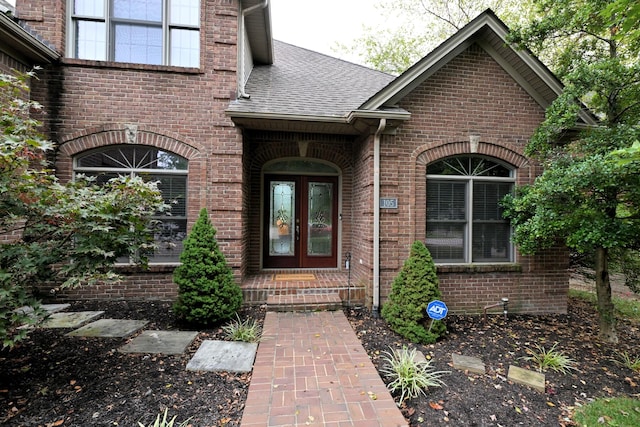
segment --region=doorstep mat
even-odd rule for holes
[[[275,274],[274,276],[274,280],[277,281],[311,281],[316,280],[316,278],[314,274]]]

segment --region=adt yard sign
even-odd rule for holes
[[[427,307],[427,313],[430,318],[436,320],[440,320],[446,317],[447,313],[448,313],[448,309],[445,303],[439,300],[434,300],[429,303]]]

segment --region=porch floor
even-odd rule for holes
[[[363,305],[365,297],[365,290],[363,285],[357,286],[349,281],[349,272],[326,270],[267,270],[245,277],[241,284],[245,303],[253,305],[266,304],[268,297],[283,296],[295,296],[299,297],[310,296],[310,301],[315,296],[325,294],[337,294],[344,305]]]

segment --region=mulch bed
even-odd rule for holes
[[[639,326],[622,320],[618,325],[620,343],[614,346],[597,342],[597,321],[594,307],[580,300],[570,299],[568,315],[534,316],[510,315],[506,322],[498,315],[492,315],[485,324],[480,316],[451,316],[447,317],[448,335],[436,344],[415,347],[433,360],[434,368],[452,372],[443,377],[445,387],[428,389],[425,396],[406,401],[401,408],[412,426],[442,425],[459,426],[548,426],[569,425],[572,409],[595,398],[623,395],[638,397],[640,374],[615,363],[622,351],[640,357],[637,345],[640,335]],[[181,421],[191,417],[192,426],[239,426],[251,376],[247,374],[187,372],[185,366],[204,339],[223,339],[222,329],[214,328],[200,333],[185,354],[176,356],[122,354],[117,350],[127,339],[81,338],[64,337],[65,330],[34,330],[27,341],[10,351],[0,350],[0,424],[12,426],[137,426],[138,421],[148,425],[166,408]],[[558,349],[577,362],[578,370],[567,374],[546,372],[547,390],[542,393],[506,380],[509,364],[532,369],[522,357],[527,356],[526,349],[539,344],[549,348],[558,341]],[[167,302],[123,302],[74,302],[70,310],[105,310],[105,317],[145,319],[151,322],[145,329],[187,329],[176,321]],[[372,317],[367,309],[345,309],[348,318],[376,366],[382,363],[381,359],[387,349],[411,345],[389,330],[382,319]],[[480,375],[456,370],[450,365],[453,352],[481,358],[487,367],[486,375]],[[239,312],[241,317],[264,318],[264,308],[248,307]],[[640,413],[636,417],[629,425],[640,425]]]

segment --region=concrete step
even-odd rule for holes
[[[281,312],[290,311],[332,311],[339,310],[342,306],[342,300],[337,292],[331,292],[329,293],[316,293],[294,294],[280,294],[267,296],[267,311]]]

